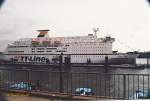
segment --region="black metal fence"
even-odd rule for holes
[[[34,91],[52,93],[60,93],[65,94],[71,96],[81,96],[104,97],[108,98],[127,99],[148,98],[150,97],[150,75],[142,74],[119,74],[95,73],[72,72],[58,72],[35,70],[23,70],[1,69],[0,72],[0,88],[3,89],[11,90],[12,89],[19,90]]]

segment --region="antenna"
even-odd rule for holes
[[[94,35],[97,36],[97,32],[99,31],[99,28],[93,28]]]

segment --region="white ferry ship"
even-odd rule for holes
[[[37,38],[27,38],[21,39],[16,41],[11,44],[9,44],[4,53],[4,59],[12,63],[24,63],[43,64],[49,64],[57,62],[60,54],[64,54],[63,57],[63,58],[68,57],[70,58],[71,63],[86,63],[89,61],[92,63],[100,63],[104,62],[105,58],[106,54],[107,55],[109,59],[117,56],[118,55],[113,55],[112,47],[112,43],[116,40],[115,39],[111,37],[107,37],[101,38],[97,37],[97,33],[98,29],[95,29],[93,34],[89,34],[86,36],[65,37],[49,37],[48,32],[50,30],[38,30],[39,34],[38,34]],[[90,55],[92,54],[100,54],[98,55]],[[64,63],[64,58],[63,61]]]

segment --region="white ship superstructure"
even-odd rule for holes
[[[37,38],[27,38],[18,40],[11,44],[9,44],[4,54],[5,54],[5,58],[6,60],[20,63],[24,63],[28,62],[33,63],[38,63],[47,64],[52,63],[60,56],[55,54],[62,54],[60,53],[67,54],[63,57],[67,56],[71,56],[71,63],[87,63],[88,58],[93,63],[99,63],[105,60],[105,55],[75,55],[76,54],[112,54],[112,43],[113,43],[115,39],[110,37],[100,38],[97,37],[96,32],[94,33],[96,34],[89,34],[86,36],[65,37],[49,37],[48,34],[48,30],[37,30],[40,32]],[[110,55],[109,58],[111,58],[115,55]],[[70,54],[74,54],[74,55],[70,55]],[[51,55],[54,54],[56,55]]]

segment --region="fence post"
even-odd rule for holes
[[[123,78],[123,97],[125,100],[126,96],[126,75],[124,73]]]
[[[108,56],[105,56],[105,62],[104,64],[105,72],[109,71],[108,70]]]
[[[70,55],[66,55],[68,56],[64,58],[64,62],[65,68],[68,72],[69,71],[71,70],[71,56]]]
[[[135,68],[137,67],[137,62],[136,64],[137,59],[135,57],[133,60]]]
[[[59,80],[60,78],[59,87],[59,92],[62,93],[63,91],[63,83],[62,74],[62,70],[63,58],[63,53],[61,53],[59,57],[59,70],[60,74],[58,75],[60,75]]]

